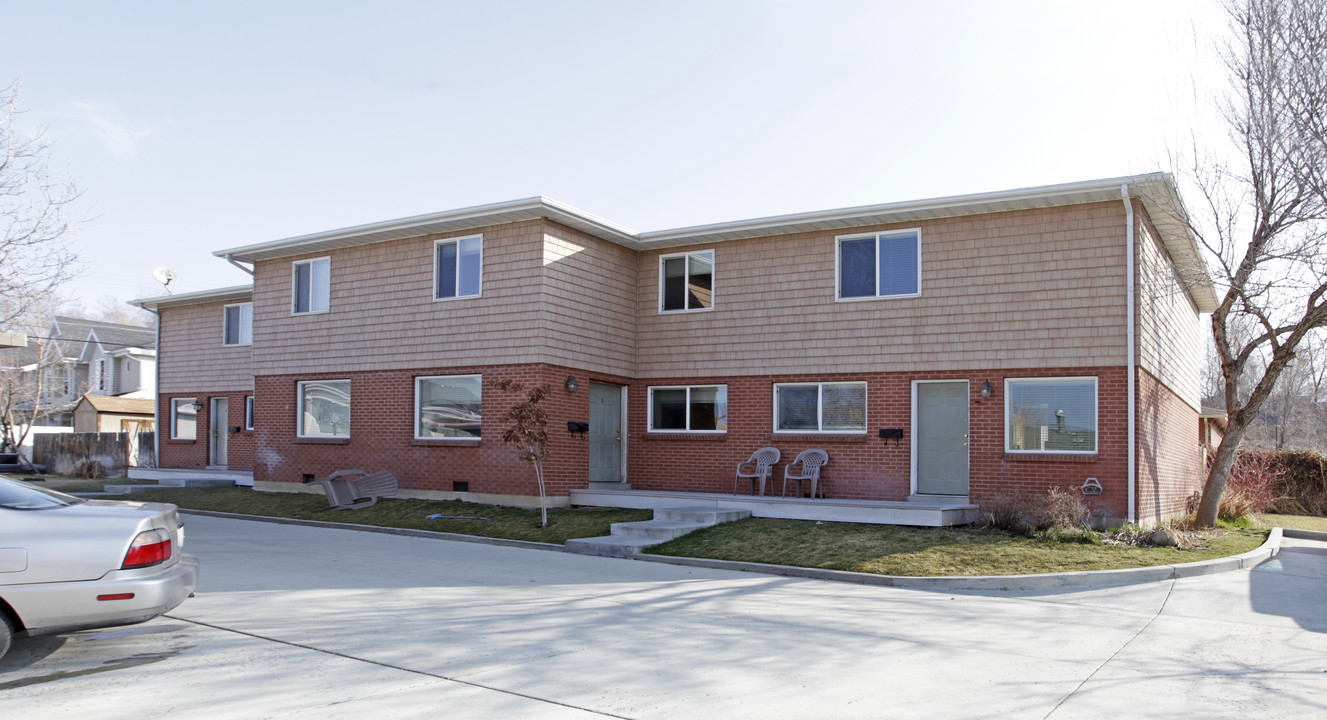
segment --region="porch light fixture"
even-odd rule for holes
[[[204,406],[204,403],[199,400],[195,400],[192,404],[193,409],[197,412],[200,412]]]
[[[981,398],[988,399],[992,396],[993,388],[989,380],[985,380],[980,389]]]
[[[578,383],[574,377],[568,376],[565,380],[564,384],[566,388],[569,393],[576,393],[579,387]]]

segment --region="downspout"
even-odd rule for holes
[[[241,263],[231,258],[233,257],[228,253],[223,257],[226,261],[236,267],[250,275],[251,277],[254,276],[254,270],[241,264]]]
[[[156,316],[155,331],[155,346],[154,379],[154,453],[153,462],[156,467],[160,469],[160,444],[162,428],[160,420],[160,402],[161,398],[160,381],[161,357],[161,314],[157,311],[139,304],[139,307],[152,313]]]
[[[1121,185],[1122,197],[1126,211],[1126,261],[1127,373],[1127,447],[1128,479],[1127,483],[1128,497],[1127,522],[1132,523],[1136,522],[1136,485],[1137,480],[1136,453],[1136,390],[1135,285],[1135,269],[1134,265],[1135,247],[1134,215],[1128,183]]]

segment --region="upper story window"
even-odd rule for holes
[[[864,433],[866,429],[866,410],[867,386],[865,382],[848,382],[844,383],[796,383],[774,384],[774,426],[776,432],[816,433]]]
[[[244,303],[242,304],[226,305],[224,309],[223,334],[223,345],[252,345],[252,329],[253,307],[252,303]]]
[[[435,299],[440,300],[480,296],[482,280],[482,235],[440,240],[435,242]]]
[[[292,311],[297,314],[327,312],[329,308],[330,284],[330,257],[293,262]]]
[[[1097,379],[1093,377],[1066,377],[1062,378],[1029,378],[1009,379],[1005,380],[1006,451],[1012,453],[1097,453]]]
[[[714,251],[705,251],[660,256],[659,307],[661,312],[694,311],[709,310],[713,308]]]
[[[298,383],[298,399],[299,414],[297,436],[302,437],[350,438],[351,392],[351,380],[306,381]]]
[[[460,376],[416,377],[416,439],[451,438],[480,439],[482,422],[482,378],[478,375]]]
[[[837,257],[838,300],[869,299],[891,297],[910,297],[920,295],[921,256],[920,249],[920,230],[895,231],[839,237]]]
[[[727,389],[725,385],[649,388],[649,432],[727,432]]]

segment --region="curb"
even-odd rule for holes
[[[1327,541],[1327,532],[1273,529],[1264,543],[1256,549],[1239,555],[1189,563],[1110,570],[999,576],[929,577],[896,576],[737,561],[638,554],[626,559],[666,564],[910,589],[942,591],[972,590],[985,591],[1043,591],[1093,588],[1154,582],[1221,573],[1250,568],[1276,554],[1284,537]],[[179,513],[194,515],[280,524],[362,531],[384,534],[571,553],[562,545],[423,530],[393,528],[347,523],[272,517],[180,508]]]

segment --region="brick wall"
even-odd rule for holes
[[[1137,419],[1138,455],[1137,487],[1138,491],[1138,520],[1143,523],[1155,523],[1184,514],[1185,504],[1190,495],[1201,488],[1204,468],[1204,456],[1199,444],[1194,442],[1194,428],[1200,427],[1198,412],[1150,374],[1140,368],[1137,383],[1139,410]]]
[[[501,379],[513,379],[528,388],[546,382],[553,390],[543,406],[548,415],[549,448],[544,472],[549,497],[566,497],[570,489],[586,487],[588,468],[588,441],[584,434],[569,434],[566,423],[589,421],[588,383],[594,380],[626,385],[626,379],[540,364],[497,366],[468,366],[375,372],[269,376],[256,378],[256,428],[260,447],[254,467],[255,482],[300,483],[305,475],[321,477],[339,469],[390,470],[396,475],[403,489],[436,493],[459,492],[455,483],[466,483],[469,494],[538,497],[533,468],[518,459],[514,445],[502,441],[504,415],[521,397],[495,387]],[[417,376],[482,374],[482,438],[478,440],[415,440],[414,435],[414,383]],[[349,379],[351,383],[350,437],[346,439],[297,439],[297,382],[321,379]],[[568,393],[563,382],[570,374],[581,385],[578,393]]]
[[[629,480],[633,488],[731,494],[736,465],[761,446],[779,447],[783,457],[774,474],[776,494],[781,487],[783,467],[803,449],[817,447],[830,452],[830,463],[821,473],[831,497],[870,500],[905,500],[911,492],[912,380],[967,380],[970,398],[970,496],[975,503],[1012,490],[1038,494],[1055,485],[1078,491],[1087,477],[1096,477],[1103,487],[1103,494],[1086,498],[1089,506],[1111,517],[1127,517],[1127,456],[1126,373],[1123,368],[1061,368],[1031,373],[905,373],[785,375],[755,377],[667,379],[636,383],[631,388],[629,419],[630,459]],[[1098,378],[1098,453],[1091,456],[1005,454],[1003,381],[1007,377],[1053,377],[1057,376],[1094,376]],[[867,435],[788,435],[773,433],[773,384],[785,382],[867,381]],[[684,435],[647,432],[649,385],[726,384],[728,389],[728,432],[720,435]],[[904,428],[903,441],[879,439],[879,428]],[[995,389],[991,399],[980,398],[979,387],[988,379]]]
[[[206,468],[210,463],[210,440],[213,421],[211,414],[212,398],[225,397],[228,401],[227,418],[216,418],[217,423],[228,432],[227,469],[247,471],[252,470],[255,447],[255,433],[244,428],[245,398],[253,393],[246,391],[234,391],[225,393],[178,393],[158,396],[160,425],[158,432],[160,450],[158,465],[164,468]],[[172,400],[176,398],[192,398],[204,403],[197,416],[196,439],[172,439],[171,411]],[[228,433],[229,427],[241,427],[239,433]]]

